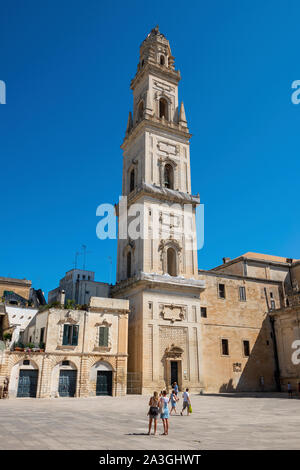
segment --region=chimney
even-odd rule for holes
[[[60,303],[61,305],[65,305],[65,290],[62,290],[60,293]]]
[[[224,264],[230,261],[232,259],[228,257],[223,257],[223,264]]]

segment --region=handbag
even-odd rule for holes
[[[192,408],[191,404],[189,404],[189,408],[187,409],[189,409],[189,413],[192,413]]]

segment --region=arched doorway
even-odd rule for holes
[[[171,276],[177,276],[177,268],[176,263],[177,265],[176,258],[176,252],[174,248],[170,247],[167,250],[167,273]]]
[[[112,366],[108,363],[103,361],[99,361],[95,363],[91,369],[90,378],[91,382],[94,384],[96,396],[103,396],[108,395],[112,396],[113,374],[113,370]]]
[[[33,361],[29,359],[24,358],[12,367],[9,388],[9,396],[12,396],[22,398],[35,398],[37,395],[37,390],[39,374],[39,370],[37,364]]]
[[[54,366],[52,371],[51,390],[51,396],[68,397],[75,397],[76,393],[77,379],[77,369],[75,365],[71,361],[67,360],[63,360]]]

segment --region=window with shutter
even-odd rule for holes
[[[78,345],[78,338],[79,326],[77,325],[70,325],[66,324],[65,326],[64,324],[63,339],[63,345],[75,346]]]
[[[78,345],[78,333],[79,327],[77,325],[73,325],[72,330],[73,330],[72,333],[72,345],[74,346]]]
[[[107,327],[100,327],[99,332],[99,346],[109,347],[108,346],[108,340],[109,328]]]
[[[64,325],[63,338],[63,345],[68,345],[69,343],[69,333],[70,325]]]

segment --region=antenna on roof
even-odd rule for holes
[[[75,269],[77,269],[77,263],[78,257],[80,254],[81,253],[77,252],[75,253],[74,268]]]
[[[83,253],[83,270],[85,270],[86,262],[86,255],[93,252],[90,251],[87,251],[87,247],[86,245],[82,245]]]

